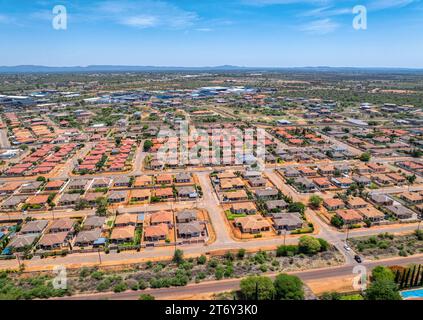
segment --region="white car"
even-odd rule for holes
[[[344,248],[346,251],[350,251],[352,249],[346,244],[345,243]]]

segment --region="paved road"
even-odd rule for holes
[[[152,294],[158,299],[170,299],[173,297],[190,296],[209,293],[215,293],[239,289],[240,279],[228,279],[230,280],[210,281],[197,284],[190,284],[184,287],[177,287],[154,289],[148,289],[141,292],[128,291],[120,293],[113,293],[113,292],[65,297],[58,299],[71,300],[96,300],[101,299],[124,300],[136,300],[141,293]],[[350,264],[342,266],[311,270],[294,272],[288,272],[300,277],[304,281],[332,278],[352,275],[354,266]],[[389,266],[395,265],[419,264],[423,263],[423,255],[416,256],[383,260],[362,263],[369,270],[379,265]],[[273,278],[276,274],[269,274]]]

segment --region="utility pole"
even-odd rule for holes
[[[98,255],[100,266],[102,263],[100,251],[100,248],[98,248]]]

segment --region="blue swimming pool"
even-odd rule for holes
[[[401,292],[400,293],[403,299],[416,298],[423,298],[423,288],[419,288],[421,289],[409,290]]]

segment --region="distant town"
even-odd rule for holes
[[[404,70],[300,70],[223,68],[204,70],[24,72],[0,73],[0,281],[0,298],[17,299],[186,299],[269,300],[273,299],[370,300],[412,299],[420,297],[413,290],[423,285],[423,74]],[[66,287],[54,285],[59,267],[66,270]],[[363,267],[368,272],[356,283],[357,267]]]

